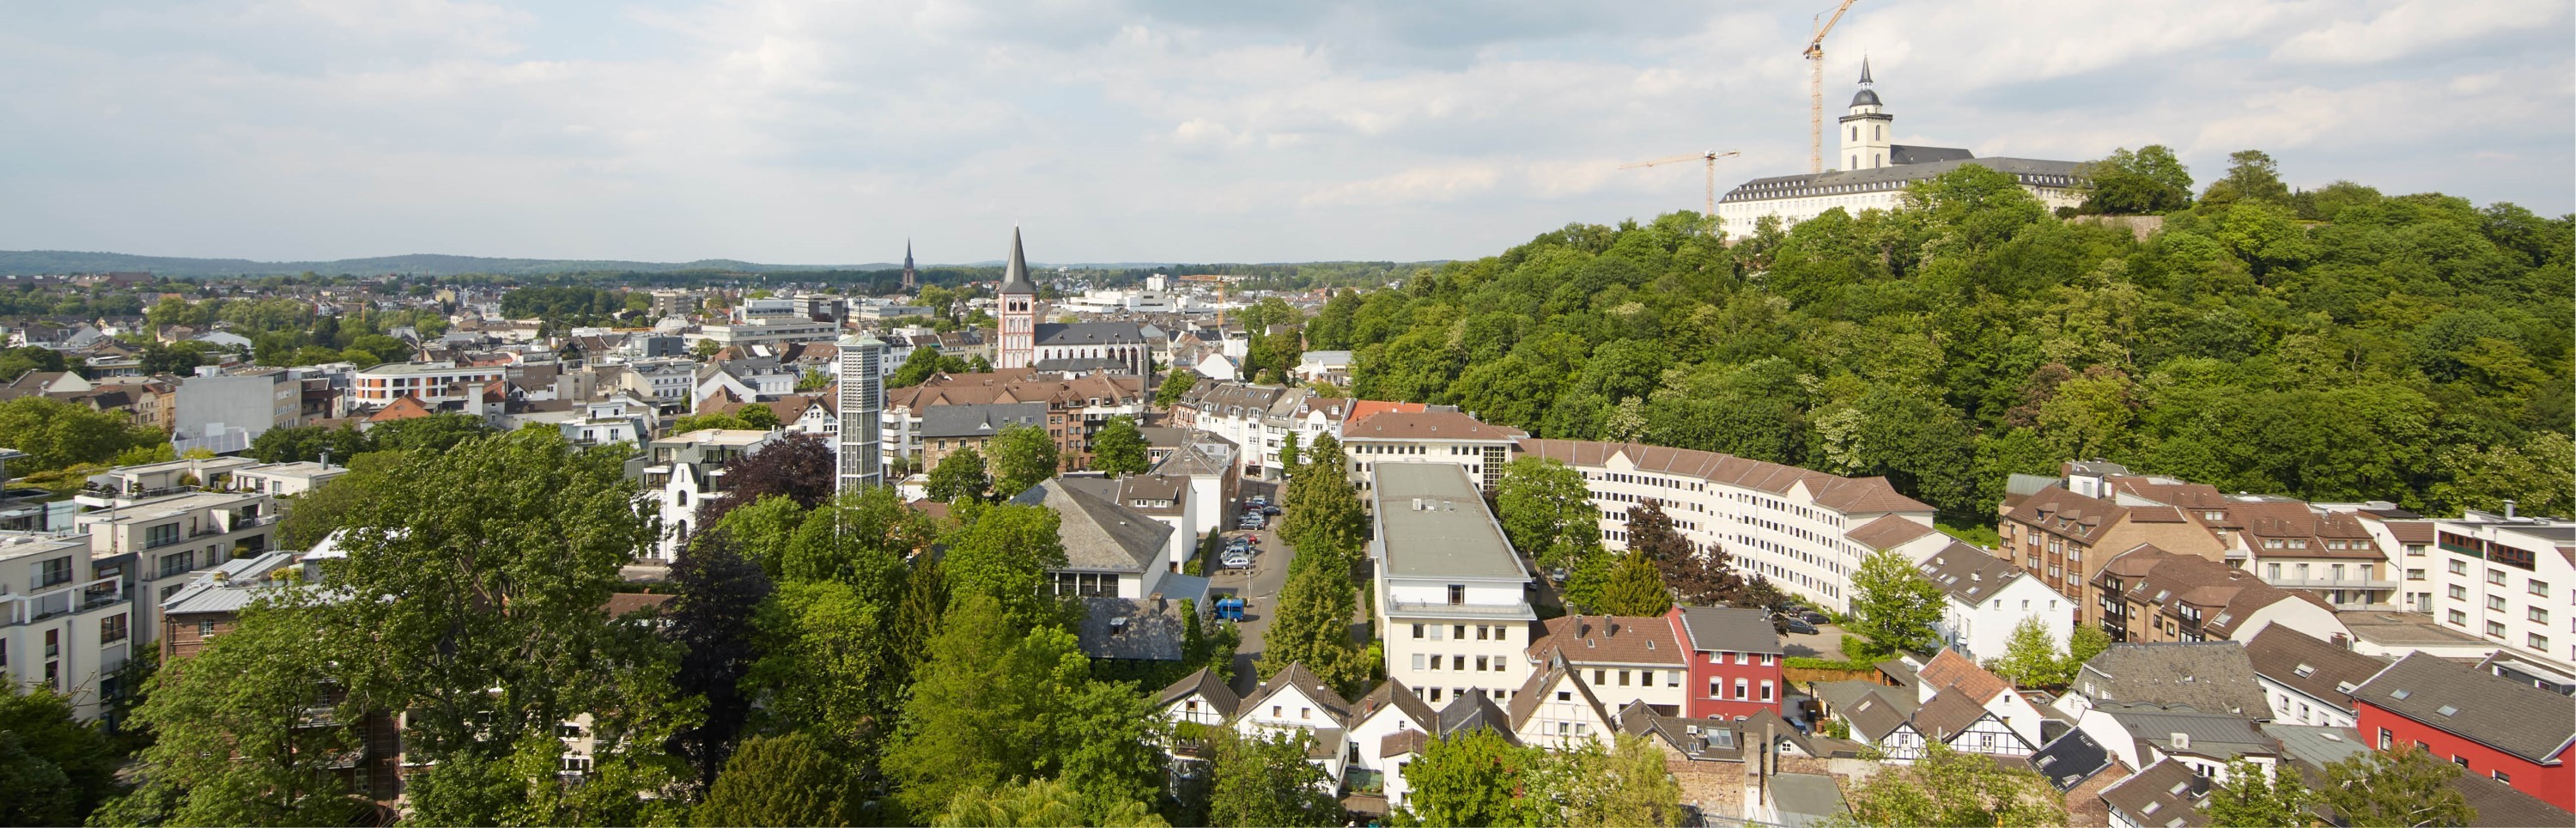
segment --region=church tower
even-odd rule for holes
[[[918,285],[911,243],[907,240],[906,253],[904,258],[901,276],[901,288],[907,292],[913,291]]]
[[[1842,169],[1846,171],[1884,167],[1891,165],[1889,131],[1893,116],[1885,113],[1880,100],[1872,88],[1873,82],[1866,56],[1859,81],[1860,87],[1851,101],[1847,114],[1839,119],[1843,132],[1841,150]]]
[[[1019,230],[1015,227],[1004,278],[999,290],[998,339],[996,368],[1024,368],[1034,364],[1034,345],[1037,317],[1037,290],[1030,280]]]

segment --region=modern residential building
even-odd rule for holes
[[[1980,660],[2004,657],[2013,635],[2024,622],[2036,619],[2053,642],[2062,648],[2069,641],[2073,627],[2074,602],[2012,563],[1967,544],[1954,541],[1917,565],[1919,570],[1945,594],[1943,618],[1935,626],[1947,648]]]
[[[1384,645],[1385,672],[1436,705],[1476,691],[1505,701],[1533,672],[1526,653],[1536,615],[1526,591],[1533,579],[1487,509],[1480,492],[1460,465],[1419,463],[1377,465],[1372,471],[1373,536],[1369,548],[1376,592],[1373,608]]]
[[[2115,554],[2148,543],[2172,553],[2224,561],[2224,546],[2188,512],[2170,505],[2124,505],[2115,501],[2108,491],[2092,485],[2075,487],[2053,486],[2027,497],[2004,513],[1998,525],[2000,539],[1994,554],[2015,563],[2076,602],[2080,623],[2101,624],[2101,615],[2088,599],[2089,586],[2105,561]],[[2069,479],[2080,484],[2095,479],[2084,475],[2084,464],[2069,464]]]
[[[2295,725],[2352,727],[2357,718],[2351,693],[2389,664],[2389,660],[2360,653],[2279,625],[2272,625],[2245,642],[2245,650],[2258,681],[2270,701],[2271,721]]]
[[[2502,660],[2518,662],[2525,678],[2568,684],[2576,674],[2576,522],[2471,511],[2460,518],[2435,521],[2435,542],[2424,558],[2408,557],[2408,570],[2423,569],[2435,620],[2450,628],[2491,641],[2507,651]]]
[[[710,324],[700,328],[703,335],[724,347],[829,340],[839,333],[839,325],[834,322],[819,322],[800,317],[784,317],[756,319],[726,324]]]
[[[1889,516],[1929,527],[1936,510],[1897,492],[1883,477],[1853,478],[1717,453],[1638,444],[1525,438],[1518,441],[1518,453],[1564,463],[1581,472],[1600,516],[1604,546],[1617,551],[1626,548],[1626,514],[1633,505],[1654,499],[1672,519],[1675,530],[1701,550],[1722,548],[1745,575],[1761,575],[1783,590],[1837,612],[1849,609],[1849,578],[1875,548],[1852,535]]]
[[[1680,644],[1690,652],[1683,717],[1741,719],[1759,713],[1779,714],[1788,685],[1782,670],[1786,650],[1765,611],[1753,608],[1676,606],[1665,616]]]
[[[240,490],[280,496],[302,495],[347,473],[347,467],[318,462],[304,461],[250,466],[233,470],[230,474],[231,486]]]
[[[505,366],[460,366],[450,362],[389,362],[356,371],[350,397],[353,407],[369,410],[383,407],[402,397],[412,397],[433,410],[460,407],[479,400],[482,387],[507,378]]]
[[[123,664],[135,642],[132,553],[95,555],[86,536],[48,533],[0,532],[0,679],[25,687],[41,687],[69,695],[80,719],[95,719],[121,689],[108,686],[113,671]]]
[[[2576,700],[2423,653],[2403,657],[2354,689],[2352,696],[2357,714],[2356,727],[2381,751],[2411,746],[2460,764],[2469,774],[2488,776],[2561,809],[2576,810]]]
[[[970,448],[985,456],[990,469],[989,441],[1007,428],[1024,427],[1043,429],[1060,442],[1063,434],[1062,423],[1042,401],[1016,403],[968,404],[938,406],[926,410],[918,425],[909,430],[916,442],[917,467],[924,470],[934,469],[951,455]]]
[[[151,643],[160,628],[159,602],[178,589],[197,571],[273,549],[278,515],[271,495],[251,492],[187,491],[139,499],[75,516],[75,528],[87,534],[93,559],[133,556],[129,581],[134,605],[133,626],[140,643]]]
[[[663,529],[660,540],[642,557],[663,564],[675,560],[696,528],[696,510],[705,499],[726,490],[723,466],[730,460],[756,453],[775,441],[783,432],[737,429],[706,429],[649,441],[642,453],[626,462],[625,476],[641,481],[646,502],[652,505]]]

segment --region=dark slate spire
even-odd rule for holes
[[[911,272],[914,268],[914,259],[912,245],[907,238],[907,243],[906,252],[904,260],[904,269]]]
[[[1871,72],[1868,61],[1868,57],[1864,56],[1864,61],[1859,83],[1864,85],[1868,85],[1873,83]]]
[[[1012,245],[1000,292],[1004,294],[1023,293],[1032,294],[1036,292],[1029,276],[1019,228],[1014,226]]]

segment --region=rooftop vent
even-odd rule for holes
[[[2184,750],[2189,749],[2190,741],[2188,734],[2180,732],[2169,733],[2170,747],[2175,750]],[[2179,786],[2176,791],[2179,792]]]

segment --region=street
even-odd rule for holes
[[[1274,527],[1251,532],[1227,530],[1225,538],[1250,535],[1258,539],[1252,567],[1246,569],[1226,568],[1213,573],[1211,583],[1214,591],[1243,597],[1249,600],[1244,619],[1238,626],[1242,640],[1234,660],[1234,676],[1230,686],[1239,694],[1248,694],[1259,685],[1255,662],[1263,650],[1263,636],[1272,619],[1272,609],[1283,586],[1294,550],[1279,539]],[[1263,495],[1276,500],[1276,487],[1268,483],[1246,481],[1242,487],[1241,496]],[[1277,525],[1275,516],[1269,526]]]

